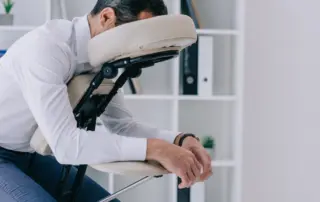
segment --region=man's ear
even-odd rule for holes
[[[100,25],[102,26],[103,30],[106,30],[115,27],[116,21],[116,17],[115,12],[113,8],[107,7],[108,8],[104,8],[100,13],[99,17]]]

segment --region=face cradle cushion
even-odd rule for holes
[[[125,24],[109,30],[94,37],[89,43],[88,52],[91,65],[95,67],[99,66],[108,61],[113,61],[128,57],[132,58],[149,54],[170,50],[179,50],[179,51],[192,44],[197,41],[197,33],[196,33],[193,21],[190,17],[183,15],[166,15],[164,16],[160,16]]]
[[[91,39],[88,44],[88,53],[90,65],[94,68],[91,73],[80,75],[73,77],[67,85],[68,89],[69,100],[75,114],[79,115],[81,110],[86,113],[93,109],[89,107],[85,109],[86,104],[90,104],[91,97],[99,98],[104,102],[97,104],[99,110],[104,109],[110,100],[127,79],[139,76],[143,68],[153,66],[155,63],[170,59],[174,56],[178,56],[180,51],[196,42],[197,38],[196,30],[193,21],[190,17],[183,15],[165,15],[125,24],[111,29],[100,34]],[[145,176],[144,178],[102,200],[104,202],[110,201],[123,192],[155,177],[159,177],[169,173],[158,162],[107,162],[96,165],[88,165],[91,167],[102,172],[124,175]],[[38,127],[30,141],[31,147],[38,153],[42,155],[54,155],[44,136]],[[85,175],[86,165],[81,165],[78,170],[75,187],[81,186],[81,179]],[[116,68],[124,68],[125,70],[115,82],[111,79],[113,74],[108,73]],[[87,122],[81,119],[76,119],[78,124],[83,127]],[[94,122],[88,122],[97,126],[95,130],[103,130],[104,126],[99,126]],[[89,117],[91,121],[98,117]],[[77,191],[72,191],[73,197]]]

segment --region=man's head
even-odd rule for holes
[[[120,25],[138,20],[146,19],[151,17],[168,14],[167,8],[163,0],[98,0],[95,6],[91,12],[89,16],[89,21],[91,32],[92,37],[107,30]]]

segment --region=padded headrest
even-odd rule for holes
[[[128,57],[132,58],[154,53],[171,50],[176,50],[180,51],[186,47],[191,45],[197,41],[197,34],[193,20],[189,16],[183,15],[164,15],[124,24],[106,31],[92,38],[89,42],[88,49],[90,64],[94,67],[100,66],[106,62],[113,61]]]

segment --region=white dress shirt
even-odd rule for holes
[[[87,44],[91,36],[87,16],[82,16],[71,21],[63,20],[53,20],[26,34],[14,43],[0,60],[0,146],[7,149],[26,152],[34,152],[30,145],[30,140],[36,128],[40,128],[58,161],[65,164],[95,164],[114,161],[146,160],[147,138],[156,138],[165,140],[172,143],[178,133],[167,130],[164,130],[135,121],[129,111],[125,108],[124,103],[123,93],[119,91],[100,118],[103,125],[95,131],[88,131],[78,128],[68,98],[66,83],[75,75],[87,71],[94,70],[88,63]]]

